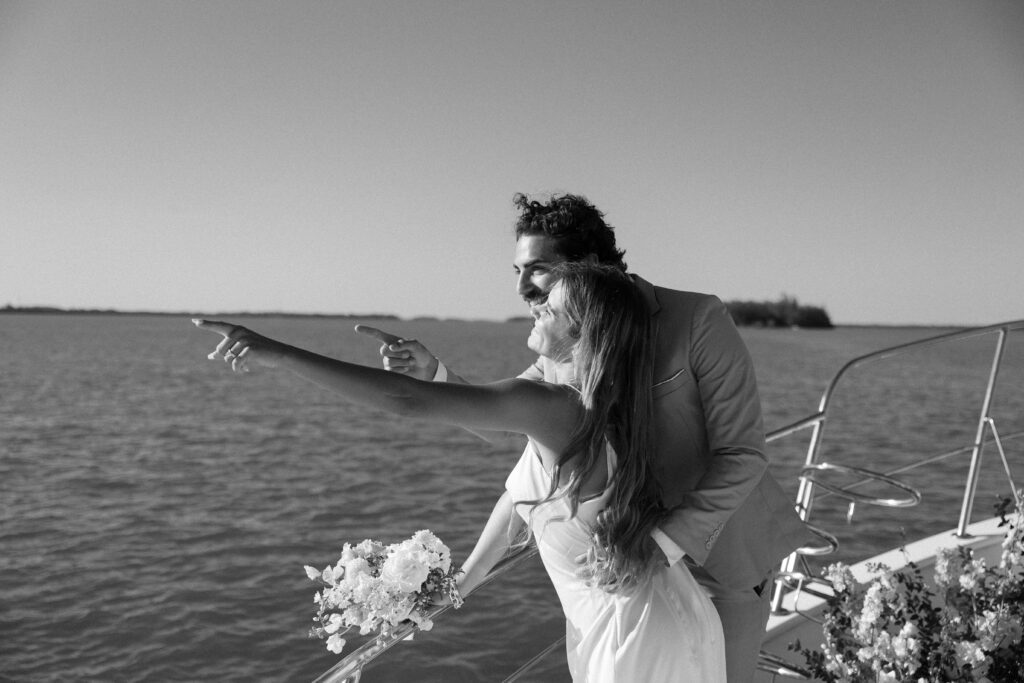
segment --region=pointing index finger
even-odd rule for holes
[[[357,324],[354,328],[356,332],[373,338],[384,344],[390,345],[400,343],[404,340],[400,337],[386,332],[374,327],[360,324]]]
[[[226,337],[230,335],[232,331],[236,326],[231,324],[219,321],[213,321],[202,319],[192,319],[192,321],[197,327],[221,334]]]

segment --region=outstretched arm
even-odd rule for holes
[[[507,553],[512,541],[517,535],[523,524],[522,518],[514,512],[514,508],[510,493],[505,491],[496,504],[475,547],[462,567],[464,573],[459,579],[460,590],[464,596],[473,591]]]
[[[209,358],[223,357],[237,371],[245,371],[254,363],[271,367],[280,367],[321,386],[349,401],[403,416],[421,418],[473,428],[510,431],[528,434],[541,444],[559,453],[565,446],[580,409],[577,400],[563,387],[521,380],[510,380],[484,385],[424,382],[399,374],[333,359],[265,337],[241,326],[215,321],[193,320],[198,327],[222,335],[222,340]]]

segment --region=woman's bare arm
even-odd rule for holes
[[[394,414],[448,423],[470,428],[511,431],[527,434],[540,444],[557,453],[566,446],[581,409],[574,393],[565,387],[516,379],[481,385],[421,381],[396,373],[333,359],[265,337],[244,327],[217,321],[193,320],[198,327],[222,335],[223,339],[209,358],[224,357],[236,371],[244,371],[253,363],[286,369],[352,402],[377,408]]]
[[[523,525],[523,519],[514,512],[513,502],[508,491],[505,491],[496,504],[475,547],[462,567],[464,573],[459,579],[460,589],[464,596],[470,594],[506,554],[513,540]]]

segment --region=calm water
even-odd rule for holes
[[[370,537],[395,542],[424,527],[434,531],[464,559],[522,448],[519,438],[489,445],[456,428],[394,421],[387,416],[346,404],[290,376],[265,370],[239,376],[204,358],[217,339],[176,318],[136,316],[2,316],[0,325],[0,681],[309,681],[338,660],[308,637],[315,586],[305,578],[302,564],[324,565],[335,559],[342,543]],[[990,356],[990,340],[979,340],[964,351],[933,350],[883,371],[860,372],[836,400],[849,416],[828,425],[826,459],[888,470],[906,459],[972,442]],[[537,563],[500,589],[481,594],[430,633],[420,635],[364,675],[364,681],[497,681],[563,633],[557,601]],[[851,356],[934,334],[937,330],[848,328],[831,331],[743,330],[757,365],[769,430],[812,413],[830,376]],[[924,506],[894,512],[857,509],[862,525],[845,526],[845,505],[822,502],[817,522],[841,535],[843,558],[955,524],[965,456],[910,479],[927,492]],[[404,335],[421,339],[470,380],[490,380],[516,374],[531,360],[523,344],[528,328],[520,324],[415,321],[383,324]],[[253,328],[329,354],[376,365],[376,348],[343,320],[258,319]],[[1008,349],[995,411],[1000,434],[1024,429],[1024,345],[1017,339]],[[773,469],[792,494],[806,439],[796,436],[772,447]],[[989,449],[985,483],[990,491],[1008,492],[994,449]],[[1020,441],[1007,446],[1023,480]],[[543,680],[562,680],[561,663]],[[978,509],[984,513],[992,494],[982,493]]]

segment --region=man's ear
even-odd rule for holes
[[[580,261],[589,266],[599,265],[600,261],[598,256],[594,253],[589,253]]]

